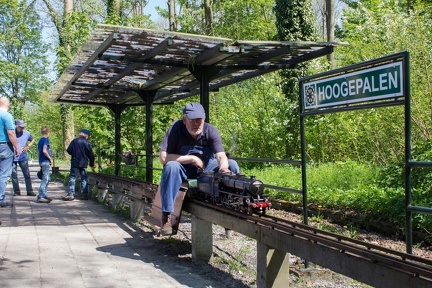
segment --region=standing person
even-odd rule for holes
[[[14,158],[12,172],[12,180],[14,195],[17,196],[21,195],[18,179],[18,175],[17,170],[19,164],[20,169],[21,168],[25,181],[27,196],[37,196],[33,191],[28,162],[28,157],[27,152],[35,141],[31,134],[26,130],[24,128],[26,125],[23,120],[15,120],[16,130],[16,135],[18,143],[19,148],[21,152],[20,156]]]
[[[174,202],[182,182],[189,178],[195,178],[202,172],[214,171],[239,173],[240,169],[236,161],[228,159],[224,150],[220,134],[217,128],[208,123],[204,122],[206,115],[203,107],[200,103],[192,102],[184,106],[182,120],[176,120],[169,128],[160,146],[160,152],[159,159],[161,164],[164,165],[161,178],[160,187],[162,206],[162,222],[161,235],[172,235],[171,213],[174,212]]]
[[[0,207],[5,207],[10,205],[5,199],[5,192],[8,181],[11,175],[12,169],[12,164],[14,157],[14,148],[15,150],[15,156],[19,158],[20,151],[15,133],[15,126],[14,122],[13,117],[8,111],[10,107],[10,102],[8,98],[3,95],[0,99]]]
[[[94,160],[95,162],[95,157],[93,152],[91,143],[88,140],[90,133],[88,129],[82,129],[79,134],[77,138],[73,139],[66,150],[71,156],[70,180],[69,185],[69,191],[67,195],[61,198],[66,201],[71,201],[75,199],[75,188],[76,178],[78,174],[80,175],[81,185],[82,200],[89,200],[88,190],[87,171],[87,167],[90,161],[90,167],[95,168]]]
[[[39,203],[49,203],[53,200],[47,196],[47,190],[50,179],[50,166],[52,166],[53,162],[49,139],[50,133],[50,128],[47,126],[42,126],[41,131],[42,136],[38,143],[38,152],[39,164],[41,168],[42,173],[42,177],[40,187],[38,192],[37,201]]]

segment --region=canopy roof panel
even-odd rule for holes
[[[88,105],[145,105],[146,93],[151,92],[154,97],[153,104],[166,104],[198,94],[200,94],[201,75],[208,75],[209,91],[216,91],[222,87],[284,68],[292,68],[296,64],[329,54],[338,43],[259,41],[234,41],[230,39],[136,28],[99,24],[65,70],[51,90],[49,96],[50,100],[66,103]]]

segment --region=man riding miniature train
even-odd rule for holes
[[[197,178],[200,173],[209,171],[220,172],[229,172],[240,173],[239,167],[236,161],[228,158],[223,147],[221,137],[219,131],[213,126],[205,121],[206,115],[203,107],[200,103],[192,102],[185,106],[181,120],[177,120],[173,122],[166,133],[160,146],[160,151],[159,160],[164,166],[161,179],[160,187],[162,206],[162,218],[161,235],[172,235],[171,213],[174,212],[174,202],[181,185],[183,181],[193,178]]]

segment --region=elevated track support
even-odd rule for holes
[[[295,255],[301,258],[374,287],[432,287],[432,260],[393,250],[314,228],[300,223],[296,223],[269,216],[248,215],[186,197],[181,209],[192,215],[192,257],[194,261],[209,261],[213,253],[213,247],[212,224],[219,225],[227,229],[236,231],[257,241],[257,284],[258,288],[269,287],[289,287],[289,254]],[[94,187],[98,187],[98,195],[94,199],[102,199],[116,201],[116,197],[107,197],[110,193],[128,200],[135,209],[131,209],[131,217],[139,217],[142,212],[139,205],[148,205],[155,204],[157,185],[147,183],[117,176],[89,173],[90,184]]]
[[[432,278],[421,277],[415,273],[406,271],[401,263],[402,259],[387,257],[377,251],[371,255],[376,254],[376,260],[367,253],[367,248],[363,249],[347,244],[342,244],[336,240],[325,237],[316,238],[313,233],[305,232],[295,227],[289,232],[273,227],[267,227],[255,222],[243,219],[208,208],[196,203],[184,202],[183,209],[196,217],[238,232],[256,240],[258,251],[274,250],[281,257],[285,257],[287,252],[292,254],[364,283],[376,287],[432,287]],[[264,281],[262,277],[263,273],[274,275],[278,269],[267,264],[263,256],[259,254],[257,281],[258,287],[279,287],[267,284],[272,281],[279,281],[278,277]],[[432,266],[428,266],[419,264],[418,268],[430,275]],[[289,274],[288,268],[284,273]],[[415,264],[405,263],[410,266]]]

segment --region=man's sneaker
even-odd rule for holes
[[[37,201],[37,203],[50,203],[51,201],[49,199],[45,198],[39,198]]]
[[[48,197],[44,198],[47,199],[50,203],[53,199],[52,198]]]
[[[172,226],[171,222],[170,215],[163,215],[162,218],[162,226],[161,231],[160,231],[162,236],[168,236],[172,235]]]
[[[29,192],[28,191],[27,196],[35,196],[37,195],[33,192]]]
[[[22,194],[19,192],[14,192],[14,196],[20,196]]]
[[[5,201],[1,201],[3,202],[0,202],[0,207],[6,207],[11,205],[7,202]]]
[[[74,196],[70,195],[68,195],[60,197],[63,199],[61,200],[68,201],[73,201],[74,200]]]
[[[81,198],[81,200],[89,200],[89,199],[88,195],[83,195]]]

